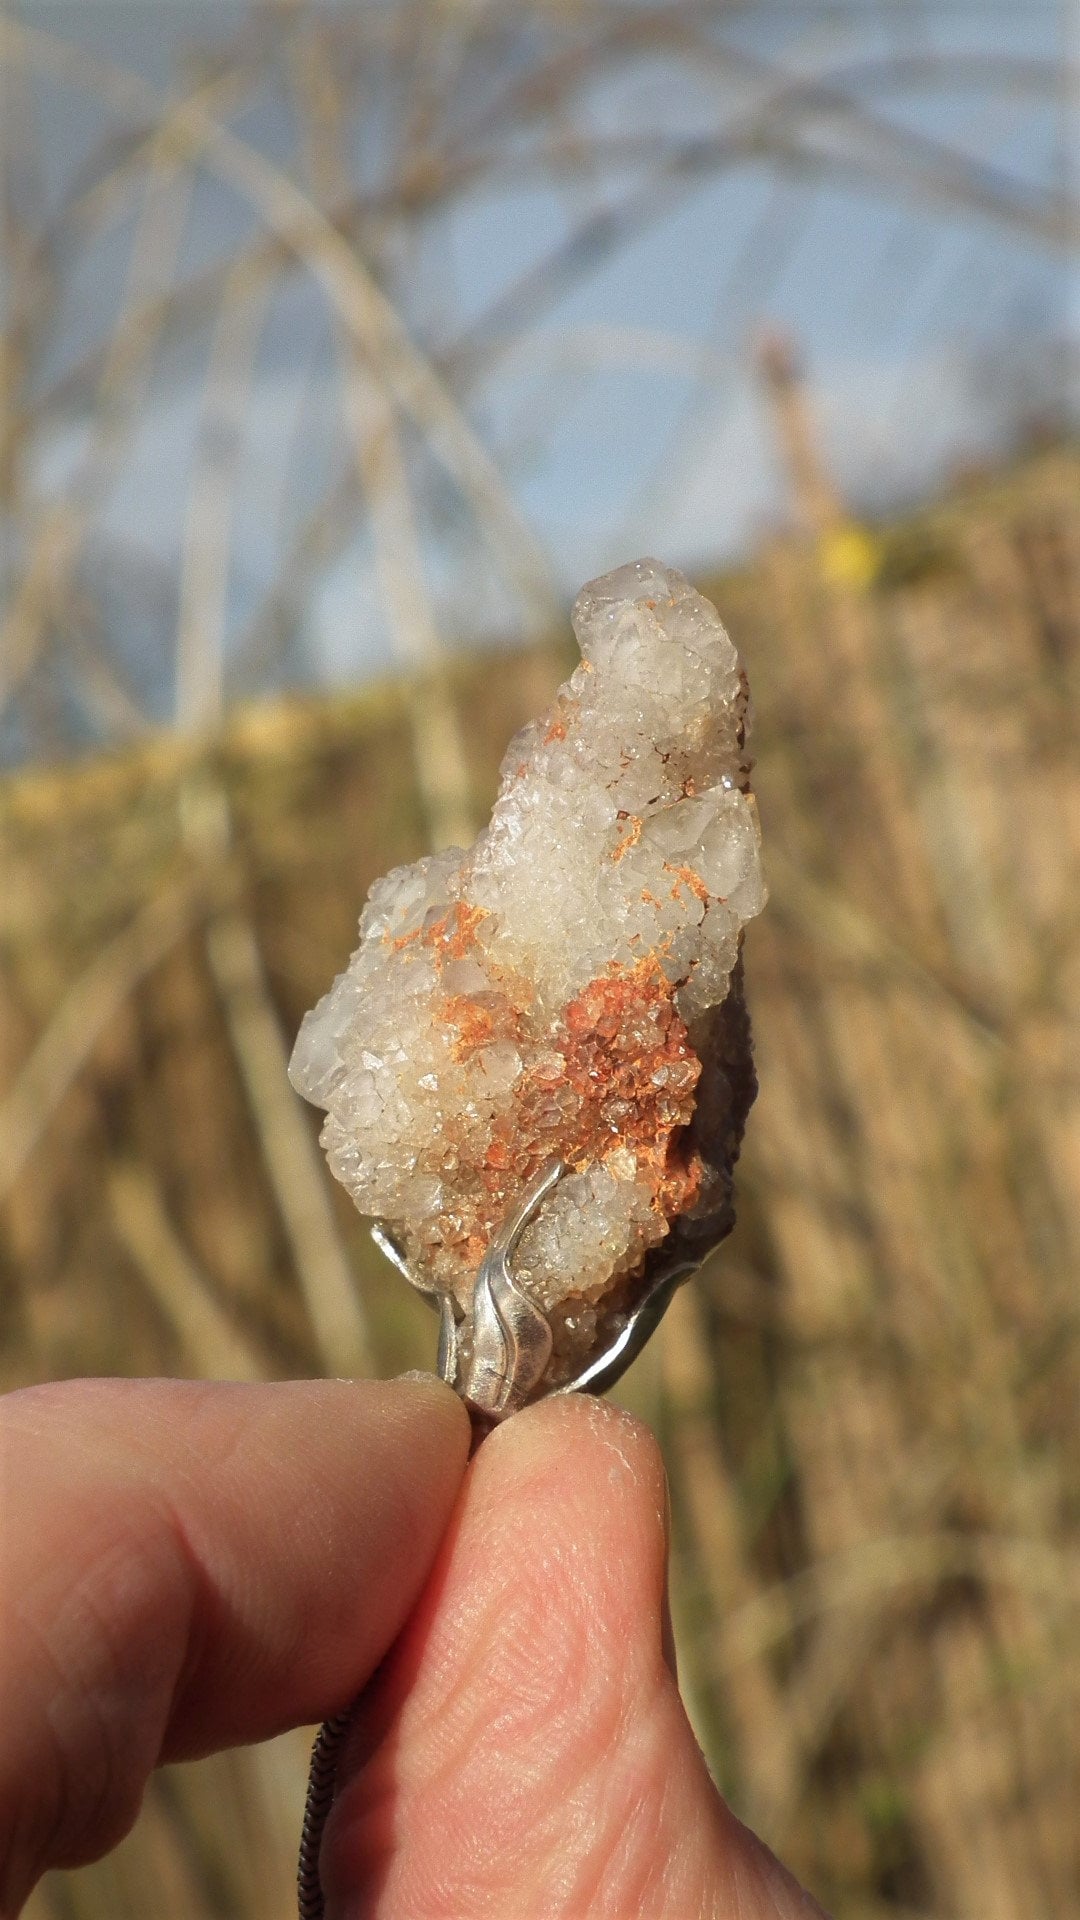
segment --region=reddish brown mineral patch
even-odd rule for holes
[[[457,1029],[457,1037],[453,1045],[454,1058],[461,1060],[497,1037],[496,1012],[490,1005],[486,1005],[473,996],[459,995],[448,995],[443,1003],[446,1022]]]
[[[486,909],[459,901],[452,906],[447,915],[424,932],[424,943],[437,948],[443,958],[462,958],[474,944],[477,927],[488,917]]]
[[[691,1119],[701,1065],[673,1003],[673,987],[650,956],[628,968],[613,966],[607,974],[589,983],[565,1009],[565,1039],[557,1043],[565,1063],[566,1082],[580,1100],[573,1140],[565,1146],[563,1156],[579,1168],[599,1160],[616,1148],[634,1153],[639,1171],[647,1176],[657,1208],[668,1220],[694,1202],[702,1169],[681,1151],[680,1135]]]
[[[629,825],[613,850],[610,857],[614,863],[618,863],[640,840],[643,828],[643,819],[636,815],[620,815],[620,830],[625,820],[629,820]]]
[[[668,1223],[693,1205],[701,1186],[702,1164],[686,1142],[701,1065],[673,1003],[673,988],[654,958],[648,957],[632,966],[612,966],[571,1000],[547,1045],[528,1062],[515,1089],[513,1115],[497,1125],[479,1162],[475,1186],[467,1199],[458,1187],[453,1211],[440,1216],[426,1237],[428,1253],[445,1284],[467,1285],[513,1195],[546,1160],[557,1154],[576,1170],[600,1163],[617,1151],[634,1155],[637,1179],[648,1185],[656,1212]],[[459,1059],[492,1042],[522,1039],[522,1018],[508,1001],[492,1004],[471,996],[447,996],[444,1006],[446,1020],[458,1030],[454,1052]],[[461,1162],[472,1157],[463,1138]]]
[[[710,898],[709,891],[705,883],[693,869],[685,865],[673,865],[669,864],[670,870],[676,877],[675,884],[671,891],[671,897],[676,899],[680,885],[685,884],[689,889],[703,904],[708,905]]]
[[[447,912],[430,925],[424,925],[392,940],[391,944],[397,952],[414,943],[434,948],[442,959],[462,958],[474,943],[477,926],[488,917],[486,909],[457,901],[448,908]]]

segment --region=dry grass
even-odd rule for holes
[[[747,950],[762,1089],[742,1169],[740,1226],[720,1258],[680,1299],[626,1391],[660,1426],[674,1482],[678,1630],[688,1694],[703,1740],[732,1799],[844,1920],[1064,1920],[1076,1912],[1080,1594],[1077,1257],[1080,1250],[1080,755],[1080,536],[1075,455],[1053,450],[872,537],[845,527],[827,498],[806,501],[808,528],[716,587],[754,679],[772,901]],[[312,1130],[282,1078],[288,1036],[348,951],[359,901],[374,875],[422,849],[432,802],[414,772],[416,693],[406,686],[335,704],[266,706],[235,718],[212,750],[163,738],[111,759],[10,780],[0,791],[4,997],[0,1169],[3,1186],[3,1383],[88,1371],[289,1374],[339,1368],[363,1351],[377,1372],[431,1361],[434,1322],[377,1264],[362,1229],[314,1159]],[[109,1864],[50,1880],[34,1898],[32,1920],[148,1914],[159,1920],[288,1915],[304,1741],[172,1770],[153,1787],[137,1830]],[[565,642],[440,671],[460,749],[452,803],[486,805],[502,745],[566,670]]]
[[[361,897],[376,873],[467,831],[490,799],[501,748],[567,670],[568,638],[475,662],[447,654],[446,614],[424,582],[433,544],[453,531],[469,582],[496,576],[519,631],[554,631],[550,569],[515,495],[513,442],[497,457],[474,423],[493,371],[515,350],[552,361],[542,411],[566,367],[708,366],[705,343],[635,323],[543,335],[557,301],[712,173],[773,161],[779,191],[735,264],[725,310],[731,339],[761,310],[804,216],[780,181],[847,182],[1023,232],[1029,246],[1076,248],[1076,206],[1066,185],[1011,180],[1001,168],[1026,97],[1058,98],[1063,78],[1045,61],[921,53],[918,34],[879,59],[878,74],[984,86],[1001,151],[990,168],[958,144],[915,137],[847,79],[847,39],[799,74],[740,49],[713,8],[321,7],[267,0],[178,55],[163,92],[8,9],[0,21],[5,299],[0,345],[1,705],[29,756],[61,755],[90,737],[116,753],[0,786],[0,1385],[93,1371],[274,1377],[431,1363],[433,1318],[385,1272],[317,1155],[313,1118],[289,1094],[283,1067],[295,1024],[349,951]],[[797,388],[774,346],[763,359],[803,528],[716,586],[754,681],[772,904],[747,949],[762,1087],[742,1171],[740,1226],[720,1259],[680,1299],[625,1391],[661,1429],[673,1479],[681,1668],[695,1720],[726,1790],[844,1920],[1071,1920],[1080,1898],[1078,1329],[1080,897],[1080,528],[1075,454],[1053,450],[881,534],[851,527],[819,466]],[[288,1917],[307,1742],[300,1736],[162,1775],[134,1834],[106,1864],[43,1885],[30,1920],[275,1920]],[[276,301],[296,286],[315,290],[327,323],[333,419],[317,490],[293,501],[283,459],[275,566],[241,625],[229,588],[241,551],[245,433]],[[558,188],[566,231],[467,321],[409,276],[423,227],[505,176]],[[275,687],[319,582],[345,554],[370,553],[384,630],[407,679],[351,701],[267,705],[224,718],[238,687]],[[148,599],[138,558],[101,545],[107,506],[147,418],[187,353],[203,368],[173,607]],[[660,63],[708,77],[723,105],[714,152],[659,125],[614,141],[580,109],[591,78],[618,70],[647,93]],[[51,199],[34,89],[45,78],[102,121],[84,164]],[[131,229],[111,301],[57,361],[54,317],[111,269],[108,244]],[[401,108],[375,180],[357,176],[349,144],[388,86]],[[190,252],[208,182],[241,209],[223,254]],[[77,425],[80,458],[65,489],[37,486],[43,452]],[[292,137],[268,157],[251,131],[266,95],[285,105]],[[151,731],[152,673],[171,678],[172,735]],[[144,622],[135,663],[110,620],[114,604]],[[682,471],[671,442],[652,485]]]

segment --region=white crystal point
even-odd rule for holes
[[[500,1221],[537,1168],[555,1155],[571,1168],[522,1237],[514,1269],[521,1286],[550,1317],[555,1337],[549,1383],[571,1376],[614,1315],[626,1309],[650,1251],[672,1232],[703,1233],[730,1224],[730,1174],[755,1086],[737,968],[743,926],[765,903],[757,814],[748,786],[746,677],[716,610],[677,571],[645,558],[586,585],[572,611],[583,660],[542,720],[531,722],[509,745],[491,822],[474,843],[395,870],[372,887],[351,964],[302,1024],[289,1071],[295,1088],[327,1112],[323,1138],[331,1167],[362,1210],[386,1221],[424,1282],[452,1293],[467,1316],[477,1268]]]

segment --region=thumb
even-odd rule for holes
[[[807,1920],[820,1912],[761,1843],[736,1820],[713,1786],[685,1715],[665,1652],[666,1492],[660,1453],[647,1429],[603,1402],[573,1398],[546,1402],[515,1417],[485,1441],[472,1464],[453,1524],[419,1607],[365,1700],[342,1767],[342,1787],[327,1832],[322,1874],[332,1920],[409,1919],[620,1920],[645,1916]]]

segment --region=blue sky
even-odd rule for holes
[[[471,159],[456,189],[418,213],[362,220],[352,243],[448,392],[547,568],[555,604],[604,568],[645,549],[695,569],[735,555],[789,509],[752,350],[764,327],[790,335],[806,368],[827,460],[856,510],[874,513],[936,485],[955,462],[999,448],[1075,322],[1075,275],[1064,250],[1047,232],[1057,195],[1075,190],[1072,142],[1057,68],[1069,52],[1067,10],[1056,0],[689,6],[672,3],[665,20],[696,35],[694,48],[670,33],[582,60],[554,115],[528,111],[528,77],[633,16],[635,8],[518,9],[516,29],[445,41],[414,20],[438,86],[433,152]],[[138,276],[136,238],[172,288],[256,242],[260,221],[235,187],[203,161],[148,201],[145,172],[65,248],[34,338],[26,467],[31,521],[74,490],[91,502],[81,566],[107,578],[112,632],[159,719],[170,712],[172,630],[199,563],[190,504],[209,463],[226,464],[227,559],[220,603],[226,686],[248,690],[239,653],[319,501],[354,461],[341,342],[317,279],[294,271],[255,312],[235,389],[208,401],[208,371],[221,309],[162,338],[119,402],[121,426],[101,458],[99,389],[65,398],[65,377],[108,332]],[[102,138],[146,129],[138,114],[103,109],[88,76],[95,59],[177,97],[207,74],[206,58],[254,46],[249,81],[212,109],[238,140],[309,191],[286,44],[303,47],[305,20],[182,0],[23,0],[22,20],[85,55],[85,75],[57,77],[39,60],[18,122],[29,223],[45,227],[101,164]],[[400,423],[404,484],[434,621],[448,644],[495,632],[525,633],[540,614],[517,590],[496,536],[481,524],[414,425]],[[290,650],[253,679],[349,680],[384,671],[402,656],[368,522],[359,507],[297,584]],[[346,56],[362,28],[369,43],[341,80],[343,163],[355,191],[375,196],[397,181],[422,63],[387,47],[400,6],[316,9],[342,28]],[[786,98],[784,122],[763,108]]]

